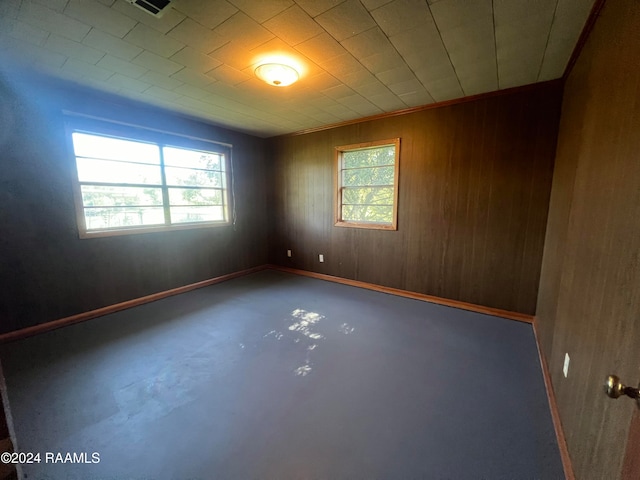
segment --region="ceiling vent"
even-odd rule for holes
[[[139,8],[156,17],[161,17],[169,7],[171,0],[124,0],[129,3],[138,7]]]

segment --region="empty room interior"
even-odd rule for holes
[[[640,479],[640,66],[640,1],[622,0],[0,0],[0,392],[0,479],[206,480],[211,479]]]

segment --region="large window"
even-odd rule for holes
[[[336,181],[335,226],[397,230],[397,220],[398,176],[400,138],[336,147]]]
[[[142,135],[142,139],[75,129],[70,129],[71,140],[76,166],[76,203],[79,228],[81,237],[88,237],[137,233],[159,230],[193,228],[229,224],[230,210],[227,186],[229,182],[227,165],[229,149],[212,143],[188,140],[177,136],[162,136],[164,140],[150,140],[154,135]]]

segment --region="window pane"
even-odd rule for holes
[[[146,163],[160,165],[160,160],[159,149],[157,145],[146,143],[75,132],[72,135],[75,153],[76,156],[126,161]]]
[[[83,203],[84,207],[91,206],[121,206],[144,205],[162,205],[162,190],[158,188],[125,187],[117,186],[82,185],[81,188]]]
[[[380,223],[391,223],[393,219],[393,206],[349,205],[343,205],[342,210],[342,220],[345,221],[361,222]]]
[[[205,169],[212,170],[221,170],[221,154],[201,151],[184,149],[172,147],[164,147],[163,150],[165,166],[180,166],[184,167]]]
[[[165,172],[167,183],[169,185],[196,186],[222,187],[222,176],[220,172],[188,169],[184,168],[166,167]]]
[[[225,221],[224,208],[221,206],[198,206],[176,207],[171,206],[171,223],[208,222],[206,221]]]
[[[99,160],[91,158],[76,158],[79,181],[84,182],[128,183],[135,184],[162,184],[160,166],[119,162],[115,161]]]
[[[361,167],[381,165],[393,165],[395,162],[395,148],[394,144],[389,146],[382,146],[369,149],[357,150],[343,152],[343,167],[346,168]]]
[[[222,205],[222,190],[202,189],[174,188],[169,188],[169,200],[171,205]]]
[[[363,204],[386,205],[392,205],[394,200],[394,191],[393,187],[369,188],[343,188],[343,203],[348,204]]]
[[[391,166],[389,167],[361,168],[349,170],[343,170],[343,186],[349,186],[378,185],[394,185],[394,177],[395,167]]]
[[[110,208],[85,208],[84,212],[87,230],[119,228],[126,227],[165,224],[163,207],[112,207]]]

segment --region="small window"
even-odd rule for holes
[[[214,144],[202,143],[192,146],[176,146],[169,142],[142,140],[72,129],[71,139],[76,169],[75,196],[80,236],[84,238],[154,231],[204,227],[229,224],[230,211],[227,187],[227,148],[219,148]]]
[[[400,138],[388,140],[336,147],[336,181],[335,226],[362,228],[396,230],[397,222],[398,174]]]

